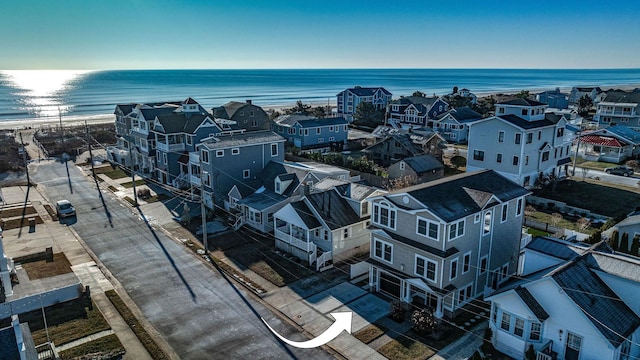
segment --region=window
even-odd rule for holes
[[[471,255],[470,251],[469,253],[464,254],[463,259],[463,265],[462,272],[463,274],[467,273],[470,269]]]
[[[480,214],[475,214],[474,217],[474,223],[479,223],[481,216]]]
[[[417,217],[417,231],[416,229],[417,234],[422,235],[437,241],[438,239],[439,228],[439,224],[430,221],[423,218]]]
[[[452,260],[450,264],[450,280],[452,280],[456,278],[457,276],[458,264],[458,260],[457,258],[453,260]]]
[[[318,138],[318,143],[324,143],[324,138]]]
[[[538,131],[538,140],[541,140],[541,131]]]
[[[565,358],[578,359],[581,347],[582,338],[581,337],[570,332],[567,332],[567,340],[566,347]]]
[[[387,262],[392,263],[392,259],[393,247],[391,244],[375,239],[374,242],[374,256],[379,259],[383,260]]]
[[[203,150],[201,150],[201,159],[203,163],[209,163],[209,153],[207,151]]]
[[[483,230],[483,234],[486,235],[490,233],[491,231],[492,214],[491,211],[486,212],[484,218]]]
[[[436,281],[437,263],[426,258],[416,255],[416,270],[415,268],[416,275],[422,276],[431,281],[434,282]]]
[[[234,155],[239,155],[240,151],[240,149],[238,148],[232,148],[231,152],[233,156]]]
[[[558,148],[555,148],[554,151],[554,158],[557,158],[558,156]]]
[[[253,117],[254,115],[254,111],[250,111],[250,117]]]
[[[317,135],[321,134],[321,129],[320,128],[316,128],[316,133]]]
[[[479,270],[480,274],[482,274],[486,272],[488,263],[488,258],[486,255],[482,257],[480,261],[480,266]]]
[[[541,337],[541,324],[537,322],[531,322],[530,327],[529,340],[535,341],[539,341]]]
[[[622,344],[620,350],[620,360],[626,360],[630,358],[631,347],[631,343],[630,340],[625,340]]]
[[[516,133],[515,136],[515,144],[520,144],[521,142],[521,135],[520,133]]]
[[[245,169],[244,171],[243,169],[243,178],[246,179],[250,178],[250,171],[249,169]]]
[[[504,142],[504,138],[505,132],[503,131],[499,131],[498,141],[499,143],[503,143]]]
[[[396,214],[396,210],[391,208],[390,206],[383,202],[384,203],[377,203],[373,205],[373,222],[374,224],[390,228],[395,229]]]
[[[308,136],[309,134],[309,129],[304,129],[304,136]]]
[[[167,157],[167,153],[163,153],[163,161],[166,166],[168,164]]]
[[[516,216],[520,216],[522,213],[523,200],[521,197],[517,202],[516,212]]]
[[[294,128],[288,128],[288,134],[293,135],[295,135],[296,131],[296,129]]]
[[[476,150],[474,150],[473,155],[473,159],[479,161],[484,161],[484,151]]]
[[[498,153],[496,157],[496,161],[497,163],[501,163],[502,161],[502,154],[500,153]]]
[[[350,235],[350,228],[346,228],[344,229],[343,230],[343,239],[345,239],[349,237]]]
[[[209,186],[210,188],[211,183],[210,178],[210,174],[206,173],[202,174],[204,175],[202,180],[205,186]]]
[[[504,114],[505,112],[505,108],[503,107],[498,107],[497,111],[499,115],[500,114]]]
[[[524,320],[516,317],[514,327],[514,335],[518,336],[519,337],[523,337],[524,329]]]
[[[335,141],[335,137],[329,137],[329,141],[331,142]]]
[[[542,161],[548,161],[549,159],[549,151],[545,151],[544,153],[543,151],[542,157]]]
[[[193,144],[193,140],[191,136],[187,136],[186,139],[186,143],[187,145],[191,145]]]
[[[532,143],[533,135],[533,133],[527,133],[526,136],[526,143],[528,144]]]
[[[516,166],[518,165],[519,161],[519,157],[517,156],[513,156],[513,165]]]
[[[564,136],[564,128],[558,128],[557,131],[556,137],[557,135],[557,137],[561,137]]]
[[[525,176],[524,181],[523,187],[524,186],[526,187],[530,185],[530,176]]]
[[[503,204],[502,207],[501,222],[505,222],[507,220],[508,212],[508,204]]]
[[[529,161],[529,157],[527,154],[525,157],[525,165],[528,165]]]
[[[271,154],[272,158],[273,156],[277,156],[278,154],[278,144],[271,144]]]
[[[216,157],[223,157],[224,155],[224,150],[216,150]]]
[[[333,132],[334,130],[334,126],[330,126],[329,128],[329,132]]]
[[[503,312],[502,315],[501,323],[500,327],[504,330],[508,332],[510,331],[510,325],[511,315]]]
[[[348,127],[349,126],[345,125],[343,127],[344,132],[347,132],[348,131]]]
[[[330,234],[329,230],[324,229],[326,230],[322,231],[324,232],[324,240],[327,241],[329,240],[329,234]]]
[[[456,238],[460,237],[464,235],[464,231],[465,221],[464,219],[450,225],[449,228],[449,240],[452,240]]]
[[[528,115],[528,109],[522,109],[521,112],[522,115],[524,116]]]

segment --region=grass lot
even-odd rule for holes
[[[108,358],[117,358],[125,354],[125,349],[115,334],[112,334],[80,345],[59,353],[62,360],[71,359],[92,354],[108,355]]]
[[[27,216],[19,218],[9,219],[11,220],[2,219],[1,224],[2,222],[2,229],[5,230],[14,229],[22,227],[29,226],[29,218],[34,217],[36,224],[41,224],[44,222],[40,216],[34,214],[34,216]]]
[[[70,263],[64,253],[57,253],[53,255],[53,262],[48,262],[43,260],[21,264],[23,268],[27,273],[29,279],[34,280],[68,273],[72,272]]]
[[[366,344],[368,344],[379,337],[383,335],[387,330],[386,328],[380,325],[370,324],[357,332],[353,334],[357,339]]]
[[[121,169],[122,168],[116,167],[115,169],[109,166],[105,167],[96,168],[95,170],[96,174],[104,174],[110,178],[113,179],[118,179],[130,176],[130,175]]]
[[[530,234],[534,237],[541,236],[547,236],[551,235],[551,234],[542,230],[540,230],[533,228],[528,228],[526,232]]]
[[[105,293],[114,306],[138,338],[153,359],[160,360],[168,359],[167,356],[154,341],[131,311],[113,289],[105,292]]]
[[[391,341],[380,348],[378,352],[389,359],[399,360],[410,359],[426,359],[434,355],[434,351],[425,345],[417,341],[405,336],[400,336],[400,337]]]
[[[135,183],[136,186],[141,186],[146,184],[145,180],[141,179],[140,180],[136,180]],[[126,183],[122,183],[121,185],[126,188],[132,188],[133,186],[133,182],[128,182]]]
[[[98,309],[95,305],[89,308],[87,299],[82,298],[54,305],[45,309],[48,330],[51,340],[57,345],[61,345],[87,336],[102,331],[110,329],[110,327]],[[21,322],[28,322],[30,327],[35,344],[41,344],[47,342],[47,337],[41,310],[35,310],[20,315]]]
[[[37,213],[36,209],[32,206],[28,206],[24,208],[23,207],[8,209],[4,209],[0,211],[0,217],[5,218],[9,218],[13,217],[22,216],[24,211],[24,216],[26,216]]]
[[[635,209],[640,203],[640,195],[637,189],[634,190],[604,186],[594,182],[582,181],[569,180],[558,183],[555,193],[548,189],[544,189],[534,190],[533,195],[550,199],[564,202],[569,205],[590,210],[594,212],[605,216],[614,217],[621,214],[625,214]]]
[[[589,234],[599,228],[599,226],[594,227],[590,226],[585,230],[580,230],[576,224],[575,220],[569,218],[563,217],[555,226]],[[552,214],[538,211],[532,213],[526,216],[537,221],[544,222],[549,224],[553,224],[553,219]],[[538,230],[545,234],[546,232]]]
[[[618,166],[620,164],[604,162],[587,161],[579,158],[576,163],[578,166],[582,167],[587,168],[604,171],[606,168]],[[582,175],[580,171],[576,169],[576,176],[580,176]]]

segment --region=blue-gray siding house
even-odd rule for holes
[[[392,99],[392,95],[389,91],[382,87],[367,87],[355,86],[357,87],[347,89],[337,94],[337,114],[350,122],[353,122],[353,117],[359,104],[365,102],[371,103],[376,109],[381,110],[385,109],[388,104]]]
[[[348,135],[348,121],[341,117],[327,118],[318,118],[311,116],[295,114],[291,115],[283,115],[275,119],[274,131],[286,139],[288,143],[304,151],[327,151],[329,150],[342,151],[344,144],[346,144]]]
[[[432,122],[433,124],[433,129],[441,135],[447,142],[460,143],[467,143],[469,132],[469,124],[482,119],[482,115],[467,107],[461,107],[456,109],[452,109],[438,116],[437,120]]]
[[[387,120],[392,126],[405,128],[412,127],[432,127],[430,120],[436,120],[438,116],[449,110],[449,105],[443,100],[438,97],[408,96],[392,101],[387,107]]]
[[[563,109],[567,109],[569,104],[569,94],[562,93],[558,87],[554,90],[546,91],[540,93],[536,95],[536,101],[547,104],[550,108]]]

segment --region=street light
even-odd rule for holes
[[[208,177],[208,172],[201,170],[201,182],[200,186],[201,194],[201,214],[202,218],[203,238],[203,242],[205,253],[206,255],[208,252],[208,242],[206,214],[206,210],[204,200],[204,179]]]

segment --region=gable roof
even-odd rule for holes
[[[382,87],[366,87],[354,86],[356,87],[346,89],[345,91],[348,91],[358,96],[373,96],[376,91],[380,89],[385,95],[392,95],[389,91]],[[338,94],[338,95],[342,94],[344,91]]]
[[[640,133],[626,126],[622,125],[617,125],[602,129],[606,132],[610,133],[619,137],[633,144],[640,144]]]
[[[584,135],[580,137],[580,141],[584,143],[603,146],[611,147],[615,147],[619,148],[627,146],[628,144],[613,137],[606,136],[590,135]]]
[[[425,154],[423,155],[416,156],[405,158],[399,161],[403,161],[412,169],[419,175],[430,171],[440,169],[445,166],[439,161],[431,154]]]
[[[127,115],[132,112],[133,109],[135,105],[134,103],[129,103],[131,104],[120,104],[116,105],[116,109],[114,112],[115,114],[119,110],[125,115]]]
[[[640,319],[604,282],[588,267],[588,259],[591,255],[587,254],[552,272],[551,276],[562,289],[606,339],[616,348],[640,326]]]
[[[169,114],[157,115],[158,122],[162,125],[165,134],[182,133],[193,134],[198,127],[208,118],[208,114],[204,114],[196,113],[192,114],[186,113],[173,113]]]
[[[395,141],[396,142],[409,153],[413,155],[419,155],[425,152],[416,144],[412,140],[410,134],[406,133],[391,133],[376,143],[364,149],[364,151],[369,151],[373,148],[377,147],[384,143],[391,141]]]
[[[309,203],[316,211],[331,230],[333,230],[354,224],[363,221],[356,213],[346,200],[334,189],[322,192],[305,195],[305,197]]]
[[[563,240],[541,236],[536,236],[524,247],[527,249],[534,250],[533,251],[565,260],[570,260],[579,256],[580,254],[576,244],[570,244]]]
[[[519,286],[514,289],[516,293],[522,300],[535,316],[541,322],[549,318],[549,314],[546,312],[542,306],[526,288]]]
[[[522,129],[526,130],[549,126],[553,126],[555,123],[547,119],[533,121],[529,121],[520,117],[516,115],[510,114],[505,115],[495,116]]]
[[[525,98],[517,98],[510,100],[496,103],[496,105],[503,105],[520,106],[524,106],[528,107],[535,106],[548,106],[547,104]]]
[[[596,92],[601,92],[601,88],[599,87],[589,87],[581,86],[579,87],[574,87],[575,90],[581,92],[590,92],[594,90],[595,88]]]
[[[288,114],[286,115],[281,115],[273,121],[280,125],[293,126],[297,124],[304,128],[309,128],[325,126],[343,125],[347,125],[350,123],[342,117],[338,117],[318,118],[313,116],[297,114]]]
[[[605,103],[623,103],[640,104],[640,89],[635,89],[629,92],[625,91],[615,90],[617,91],[609,91],[605,97],[602,102]]]
[[[407,193],[425,206],[438,217],[448,222],[479,212],[490,198],[494,197],[504,202],[529,194],[529,191],[504,177],[492,170],[482,170],[475,172],[465,173],[425,183],[399,190],[391,194]],[[395,202],[387,197],[389,201]]]
[[[261,211],[286,200],[286,197],[268,189],[261,187],[252,194],[236,202],[238,203],[246,205],[253,209]]]
[[[451,109],[437,117],[439,119],[441,119],[448,115],[452,117],[460,123],[472,122],[477,120],[482,119],[482,115],[478,113],[469,107],[465,106],[466,107],[455,108],[457,109]]]
[[[317,228],[322,226],[322,225],[315,216],[307,205],[303,200],[299,200],[290,204],[295,211],[303,222],[304,222],[308,229],[312,229]]]
[[[312,186],[314,190],[324,191],[326,190],[335,189],[344,197],[352,199],[356,201],[361,201],[365,199],[375,192],[383,190],[371,186],[332,177],[325,177]]]

